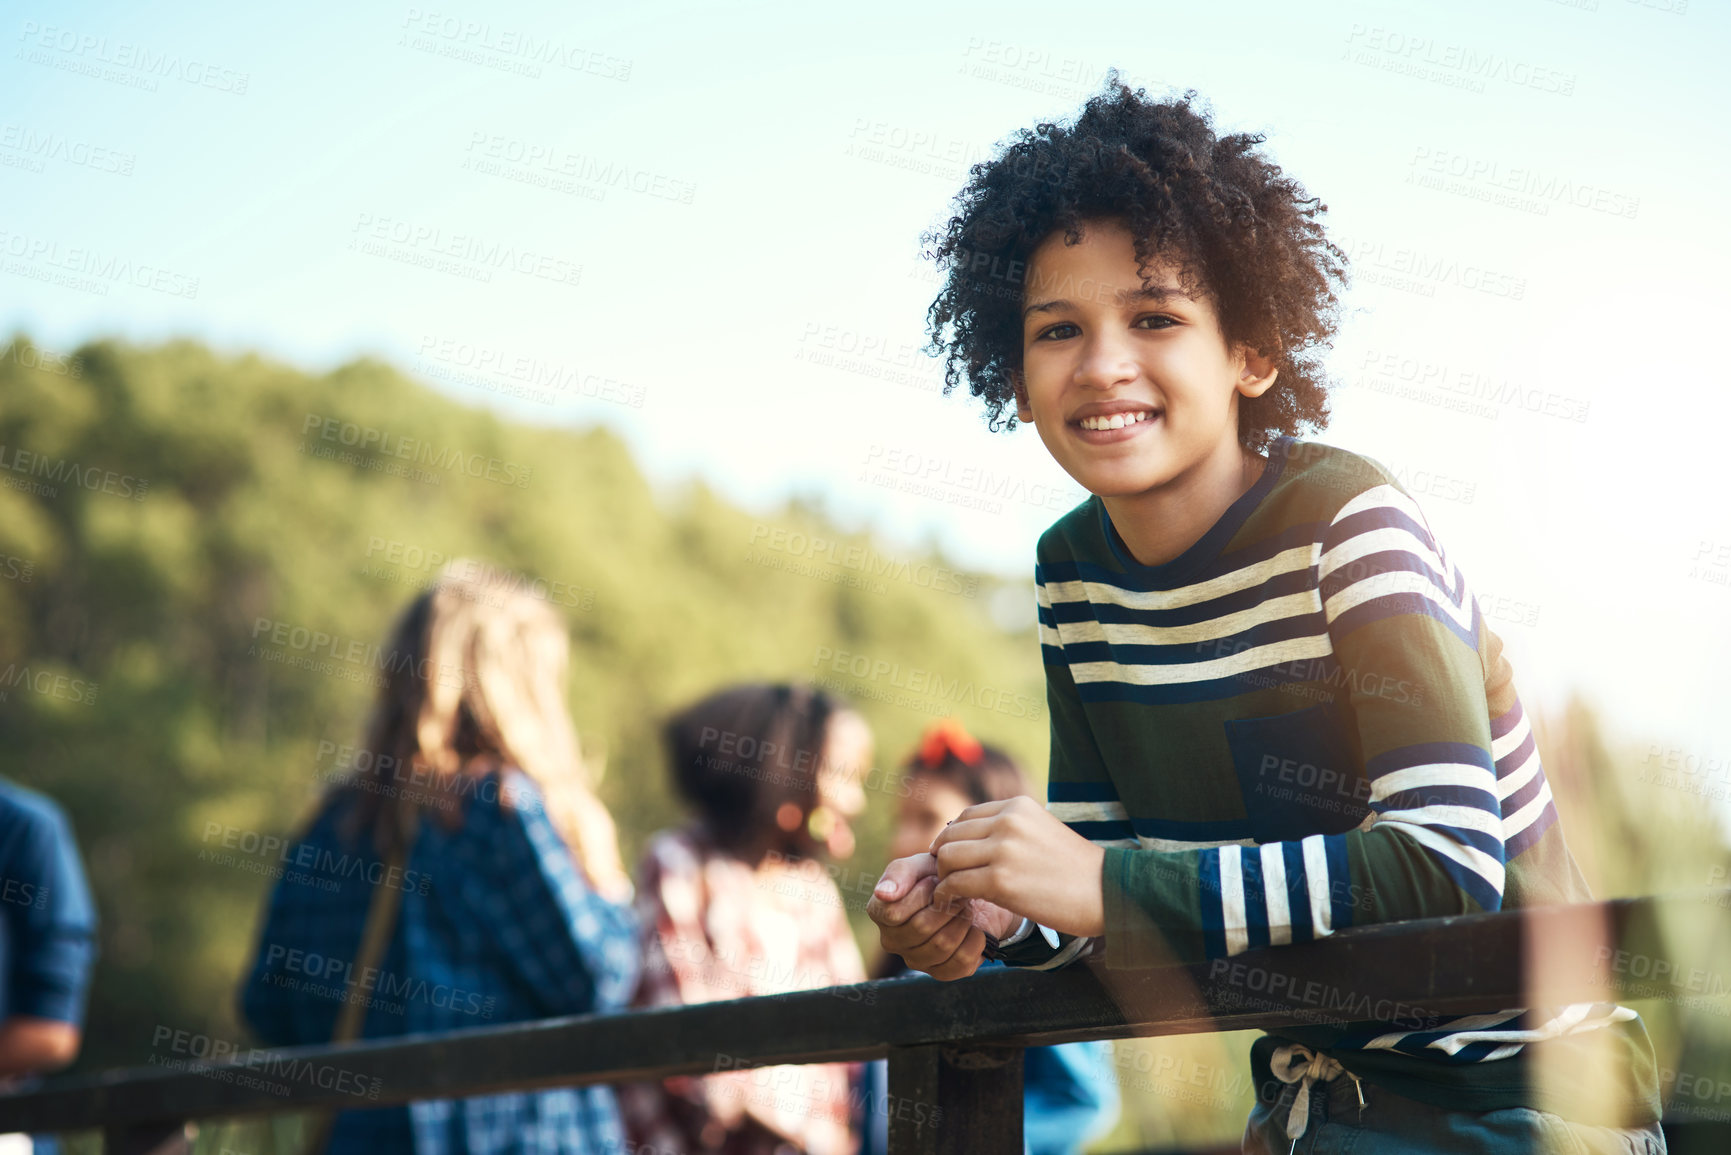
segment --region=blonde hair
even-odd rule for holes
[[[578,810],[582,804],[598,805],[564,697],[570,652],[565,623],[546,601],[530,592],[523,577],[481,562],[461,558],[446,565],[435,583],[408,606],[393,629],[387,652],[387,677],[368,725],[365,745],[372,762],[348,783],[363,787],[356,816],[358,829],[371,828],[379,852],[390,853],[423,808],[449,828],[460,824],[462,808],[451,801],[475,791],[489,772],[507,766],[518,766],[539,788],[548,817],[592,879],[606,874],[607,863],[592,861],[579,829]],[[373,781],[389,775],[399,784],[383,790]],[[400,789],[405,773],[422,789]],[[512,805],[510,793],[501,792],[501,804]]]

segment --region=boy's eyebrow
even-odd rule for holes
[[[1164,286],[1146,286],[1134,291],[1119,293],[1119,299],[1126,302],[1135,301],[1152,301],[1158,304],[1165,304],[1175,300],[1192,300],[1190,296],[1179,288]],[[1073,307],[1073,303],[1067,299],[1058,298],[1028,305],[1023,312],[1024,320],[1033,313],[1054,311],[1068,307]]]

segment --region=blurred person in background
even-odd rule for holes
[[[1004,751],[976,740],[955,718],[932,723],[905,765],[906,776],[889,853],[891,861],[923,853],[946,824],[970,806],[1032,793],[1022,768]],[[1029,1155],[1070,1155],[1110,1129],[1118,1116],[1119,1094],[1109,1040],[1027,1048],[1024,1053],[1024,1146]],[[883,1155],[888,1150],[887,1065],[880,1060],[865,1067],[862,1155]],[[874,970],[874,980],[913,974],[899,956],[885,951]]]
[[[388,670],[365,740],[366,760],[327,792],[274,892],[241,1002],[243,1018],[271,1046],[448,1030],[615,1009],[624,1005],[638,979],[637,928],[612,820],[591,787],[564,696],[569,652],[566,626],[550,605],[523,590],[512,574],[460,560],[410,604],[393,631],[383,662]],[[315,1118],[308,1152],[438,1155],[618,1152],[623,1136],[613,1091],[597,1086],[426,1101]]]
[[[90,976],[95,954],[96,914],[71,827],[60,807],[50,798],[0,778],[0,1091],[25,1091],[36,1084],[36,1076],[67,1068],[78,1056]],[[21,1134],[0,1135],[0,1155],[30,1155],[32,1139]],[[44,1155],[59,1149],[53,1137],[45,1135],[34,1139],[34,1151]]]
[[[849,820],[864,810],[860,778],[873,760],[873,740],[864,718],[836,698],[814,687],[743,684],[719,691],[676,714],[664,728],[674,785],[693,809],[689,823],[651,838],[640,867],[638,907],[645,935],[643,980],[635,1002],[642,1006],[691,1004],[863,982],[865,969],[838,890],[817,857],[846,858],[854,848]],[[850,1128],[850,1064],[833,1063],[745,1070],[620,1088],[634,1151],[687,1155],[851,1155],[857,1142]]]

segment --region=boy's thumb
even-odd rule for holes
[[[875,896],[886,901],[893,901],[906,894],[914,883],[924,876],[936,872],[932,869],[933,861],[929,855],[919,855],[908,858],[898,859],[889,863],[873,891]]]

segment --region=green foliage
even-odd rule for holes
[[[657,723],[674,708],[730,680],[823,678],[856,700],[878,734],[878,767],[850,876],[880,869],[903,756],[932,716],[949,712],[1038,767],[1044,765],[1044,684],[1032,630],[1008,637],[987,615],[993,579],[958,593],[932,588],[921,561],[833,528],[809,502],[758,519],[694,483],[675,495],[656,495],[611,433],[516,425],[437,395],[385,365],[363,360],[317,376],[255,357],[223,358],[192,342],[141,348],[100,341],[57,365],[17,338],[0,370],[0,730],[0,773],[57,797],[72,815],[101,911],[101,948],[81,1069],[148,1062],[159,1026],[246,1043],[231,1004],[272,879],[273,855],[223,846],[225,839],[293,835],[339,760],[332,747],[357,743],[379,669],[364,656],[445,557],[475,556],[541,580],[572,626],[571,711],[589,754],[606,753],[602,794],[617,815],[628,862],[651,831],[680,818],[662,766]],[[799,534],[834,540],[840,565],[799,555]],[[877,666],[862,680],[832,668],[838,654],[864,655]]]

